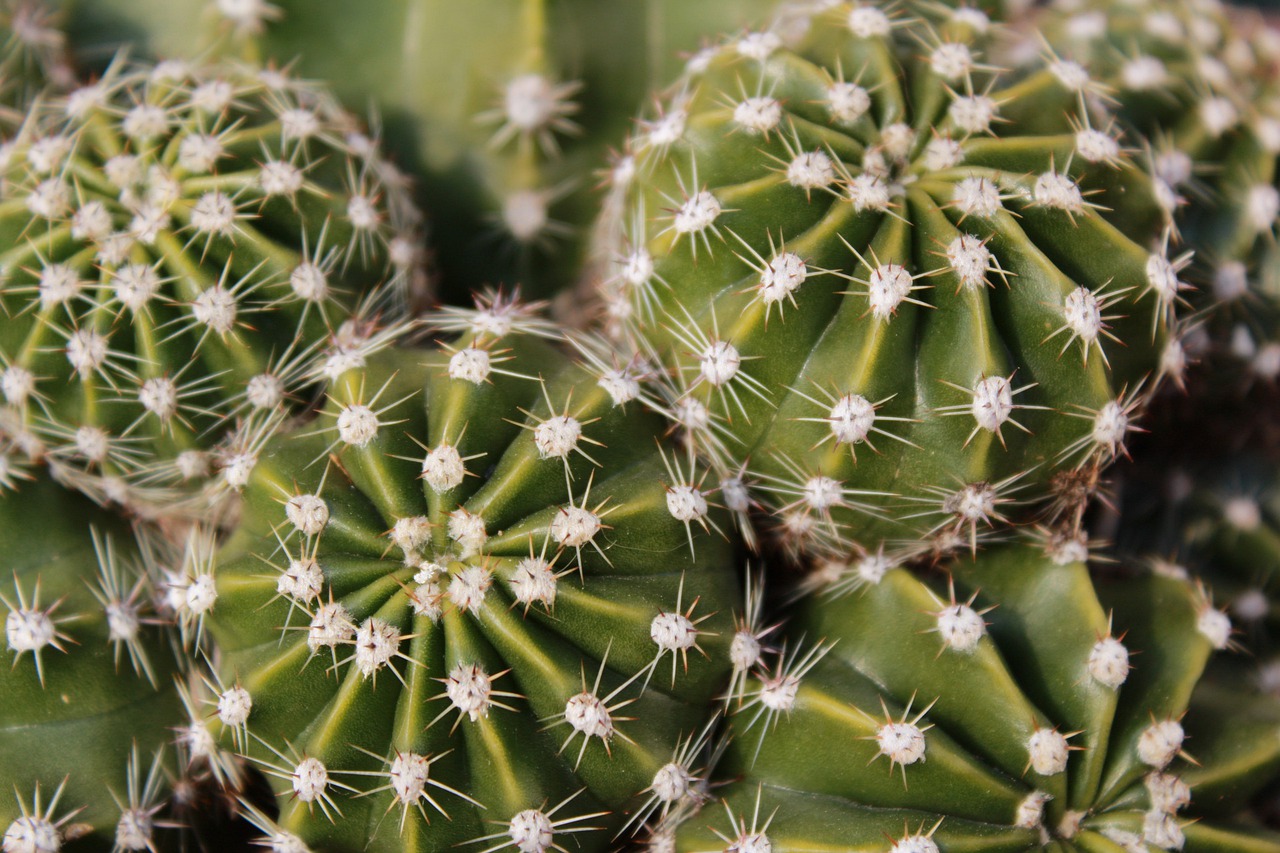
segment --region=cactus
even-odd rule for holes
[[[1093,581],[1078,549],[1024,544],[1006,545],[950,565],[948,580],[922,581],[897,568],[853,594],[811,601],[788,626],[788,634],[813,650],[758,673],[749,683],[712,790],[725,801],[687,818],[673,840],[677,850],[793,851],[828,848],[924,853],[943,851],[1280,851],[1280,837],[1207,820],[1194,822],[1202,787],[1212,810],[1241,806],[1226,799],[1231,783],[1249,771],[1215,750],[1230,739],[1238,708],[1202,722],[1216,737],[1189,739],[1188,700],[1212,651],[1226,645],[1230,623],[1183,581],[1152,575]],[[1273,772],[1280,759],[1273,718],[1269,732],[1253,742],[1251,760],[1265,753]]]
[[[800,551],[908,554],[963,542],[1057,492],[1060,513],[1075,511],[1098,469],[1121,452],[1142,402],[1161,376],[1181,371],[1181,352],[1169,333],[1188,260],[1169,242],[1168,216],[1115,126],[1094,124],[1079,104],[1094,85],[1082,66],[1045,62],[1009,82],[983,54],[994,24],[973,8],[927,7],[916,16],[857,3],[829,4],[778,29],[750,34],[700,54],[661,107],[628,142],[630,155],[613,173],[612,199],[599,226],[599,254],[609,267],[600,286],[615,334],[667,369],[667,412],[725,479],[726,495],[745,508],[744,480],[789,545]]]
[[[66,35],[58,25],[58,17],[53,8],[42,0],[5,0],[0,5],[0,127],[6,136],[21,123],[29,105],[45,87],[66,91],[74,85],[74,74],[66,47]]]
[[[209,46],[207,35],[228,28],[242,35],[258,29],[251,52],[282,62],[296,62],[300,73],[331,81],[340,97],[353,106],[373,102],[382,115],[391,149],[421,175],[424,205],[447,212],[433,227],[444,298],[455,304],[468,304],[468,290],[492,283],[522,284],[526,293],[546,298],[575,279],[587,225],[596,213],[594,170],[651,87],[675,71],[683,54],[696,50],[707,33],[745,27],[768,14],[777,0],[651,0],[603,4],[589,0],[478,0],[462,5],[441,0],[383,0],[374,6],[316,0],[234,3],[200,0],[96,0],[74,8],[68,22],[73,43],[91,54],[125,40],[163,56],[193,56]],[[244,44],[231,47],[244,56]]]
[[[98,81],[37,106],[5,151],[0,226],[5,248],[0,258],[0,295],[7,318],[0,336],[0,384],[7,441],[31,458],[48,460],[56,475],[96,496],[142,512],[170,511],[174,501],[209,483],[237,488],[243,464],[281,417],[305,403],[325,376],[387,340],[379,321],[396,320],[417,274],[416,215],[399,174],[378,152],[376,142],[318,86],[273,70],[256,71],[235,65],[130,64],[121,59]]]
[[[217,596],[207,614],[222,654],[219,741],[269,777],[280,797],[278,822],[257,821],[266,836],[282,833],[323,850],[439,850],[460,843],[474,850],[606,849],[628,810],[689,781],[667,765],[702,732],[714,694],[729,677],[730,610],[737,585],[719,509],[709,505],[696,472],[655,446],[662,423],[632,400],[636,383],[619,373],[580,366],[540,337],[557,337],[554,327],[499,294],[476,309],[441,314],[439,326],[462,337],[437,349],[383,352],[336,381],[320,420],[269,442],[246,490],[243,524],[212,562]]]
[[[1203,569],[1202,577],[1224,603],[1229,605],[1236,621],[1244,628],[1251,648],[1263,658],[1279,654],[1280,605],[1277,601],[1277,586],[1280,582],[1280,497],[1273,464],[1244,456],[1219,471],[1215,482],[1198,481],[1188,499],[1181,532],[1188,549],[1186,556]]]
[[[1273,388],[1257,385],[1246,392],[1206,370],[1197,369],[1182,392],[1163,394],[1150,406],[1147,423],[1151,431],[1134,444],[1134,459],[1114,471],[1114,499],[1096,513],[1091,526],[1095,536],[1115,542],[1115,550],[1131,561],[1154,557],[1163,570],[1201,583],[1209,596],[1229,612],[1238,629],[1232,641],[1247,651],[1240,677],[1265,692],[1280,696],[1280,625],[1277,598],[1280,563],[1280,496],[1277,492],[1280,439],[1280,399]]]
[[[1280,194],[1275,163],[1280,151],[1280,103],[1277,99],[1277,63],[1280,59],[1280,36],[1253,13],[1231,9],[1211,0],[1179,0],[1170,4],[1058,2],[1030,21],[1063,58],[1088,63],[1105,87],[1089,106],[1097,121],[1114,120],[1139,130],[1148,141],[1146,154],[1162,194],[1178,204],[1179,229],[1200,260],[1187,274],[1196,287],[1193,306],[1208,313],[1215,351],[1247,366],[1246,379],[1274,380],[1280,373],[1280,293],[1274,280],[1276,227],[1280,220]]]
[[[4,853],[54,853],[68,840],[83,839],[68,850],[157,850],[170,819],[164,809],[173,779],[174,752],[164,749],[182,715],[173,680],[176,665],[167,633],[150,606],[152,592],[143,559],[128,528],[78,495],[42,478],[21,492],[0,494],[0,545],[7,557],[0,597],[4,612],[5,638],[0,660],[0,776],[6,789],[0,805]]]

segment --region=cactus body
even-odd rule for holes
[[[247,491],[244,525],[217,558],[214,634],[223,651],[222,684],[245,690],[253,705],[245,719],[222,718],[223,747],[243,751],[281,793],[278,830],[323,850],[434,850],[473,841],[476,849],[606,849],[629,808],[640,808],[659,771],[704,728],[711,697],[729,674],[727,631],[736,583],[725,543],[702,527],[724,522],[654,444],[661,422],[636,405],[617,406],[626,389],[582,368],[527,331],[504,329],[493,313],[477,313],[474,330],[444,349],[385,353],[340,377],[319,425],[277,439],[264,452]]]
[[[168,814],[162,811],[172,782],[173,750],[164,751],[183,715],[173,681],[175,665],[171,642],[149,605],[154,593],[128,528],[76,495],[43,478],[18,493],[0,494],[0,545],[6,555],[4,580],[0,583],[6,639],[0,655],[0,773],[6,789],[0,805],[4,853],[58,851],[66,841],[70,850],[154,850],[163,837]]]
[[[1056,479],[1063,493],[1122,450],[1140,400],[1172,362],[1162,362],[1186,259],[1170,253],[1163,210],[1113,127],[1093,125],[1080,108],[1083,69],[1045,65],[1018,82],[1005,82],[983,54],[992,22],[970,8],[907,14],[841,2],[704,52],[628,144],[630,157],[615,171],[597,248],[610,267],[601,287],[616,333],[666,369],[668,412],[740,495],[743,474],[787,541],[807,550],[913,552],[929,539],[969,541],[1016,507],[1043,499]]]
[[[306,403],[334,364],[354,361],[378,339],[379,322],[397,316],[416,268],[414,236],[417,217],[398,176],[352,117],[338,108],[324,90],[276,71],[176,63],[127,67],[121,62],[97,82],[38,107],[6,150],[0,221],[5,249],[0,258],[0,295],[7,318],[0,336],[4,431],[17,450],[50,462],[58,476],[98,497],[151,513],[214,479],[237,488],[244,458],[282,416]]]
[[[1065,59],[1088,64],[1105,91],[1089,105],[1098,121],[1112,119],[1140,131],[1149,141],[1146,156],[1163,196],[1177,204],[1178,229],[1199,260],[1186,276],[1197,287],[1192,297],[1195,307],[1211,314],[1208,325],[1215,351],[1245,366],[1244,379],[1270,381],[1280,376],[1280,301],[1275,279],[1275,234],[1280,218],[1280,184],[1275,171],[1280,147],[1280,102],[1277,97],[1277,61],[1280,57],[1280,41],[1274,29],[1249,12],[1202,0],[1181,0],[1171,3],[1055,3],[1030,22],[1045,35],[1051,50]]]
[[[762,674],[749,685],[718,779],[728,779],[724,806],[709,805],[678,832],[677,849],[808,850],[827,844],[877,851],[1019,851],[1278,850],[1280,839],[1186,820],[1194,811],[1201,783],[1245,770],[1215,753],[1212,741],[1187,739],[1183,726],[1188,700],[1212,651],[1223,643],[1218,611],[1211,609],[1182,581],[1152,576],[1094,583],[1085,564],[1026,545],[1010,545],[949,565],[953,586],[925,583],[896,568],[855,595],[811,602],[788,629],[826,652],[808,671],[785,667]],[[1223,786],[1212,783],[1214,807],[1241,807],[1222,798]],[[1206,719],[1209,730],[1231,731],[1231,720]],[[741,839],[758,835],[750,848]],[[1262,742],[1274,741],[1274,726]]]
[[[0,6],[0,126],[6,136],[20,125],[29,105],[42,90],[65,91],[74,84],[74,75],[66,46],[66,35],[60,28],[54,8],[41,0],[6,0]]]
[[[770,12],[776,0],[655,0],[602,4],[585,0],[476,0],[464,5],[436,0],[385,0],[371,7],[318,0],[240,3],[236,31],[254,36],[254,52],[279,62],[296,62],[300,73],[330,81],[349,105],[376,104],[396,156],[421,174],[426,206],[448,212],[433,226],[446,301],[466,304],[467,290],[491,283],[521,284],[527,294],[547,297],[571,281],[581,256],[586,226],[595,214],[594,170],[652,86],[678,69],[681,55],[697,50],[706,34],[747,27]],[[91,52],[124,39],[141,39],[147,50],[167,57],[197,55],[216,26],[215,5],[207,0],[103,0],[74,9],[69,25],[73,43]],[[205,27],[189,26],[198,17]]]

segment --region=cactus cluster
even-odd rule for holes
[[[38,0],[0,0],[0,278],[0,616],[0,766],[2,853],[150,851],[650,853],[1280,853],[1280,699],[1275,573],[1280,572],[1280,402],[1268,363],[1280,310],[1275,288],[1280,36],[1211,0],[1004,2],[785,0],[747,29],[724,28],[751,5],[511,0],[362,4],[251,0],[107,0],[70,8],[70,38]],[[696,30],[710,38],[643,104],[622,82],[665,62],[639,54]],[[591,183],[602,174],[589,255],[544,253]],[[522,282],[479,278],[507,266],[497,229],[516,237]],[[93,54],[116,27],[136,30],[129,52]],[[346,110],[362,97],[384,111],[365,122]],[[629,135],[608,118],[640,111]]]
[[[1163,194],[1177,201],[1178,228],[1197,257],[1186,278],[1196,288],[1191,303],[1207,315],[1192,351],[1201,357],[1216,357],[1244,368],[1241,381],[1274,381],[1280,374],[1280,311],[1275,280],[1275,235],[1280,216],[1276,161],[1280,148],[1280,103],[1276,86],[1280,47],[1275,32],[1246,13],[1203,0],[1180,0],[1170,3],[1127,2],[1114,4],[1059,0],[1030,22],[1045,32],[1062,58],[1088,64],[1100,84],[1090,111],[1142,133],[1143,155]]]
[[[182,63],[136,64],[121,60],[100,79],[37,104],[2,150],[0,296],[7,319],[0,334],[3,434],[14,453],[49,464],[56,478],[138,512],[155,512],[212,483],[240,487],[246,461],[283,416],[303,407],[329,376],[383,341],[399,320],[418,269],[417,216],[401,177],[354,118],[316,85],[270,69]]]

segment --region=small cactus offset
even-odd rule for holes
[[[6,441],[31,459],[47,461],[59,479],[138,512],[155,513],[212,481],[240,487],[245,462],[281,417],[304,404],[325,379],[386,341],[386,324],[397,322],[418,270],[418,219],[400,174],[379,154],[376,142],[322,88],[282,72],[229,65],[131,64],[121,59],[101,79],[36,106],[4,151],[0,209],[0,295],[7,318],[0,333],[0,385]]]
[[[665,370],[668,413],[724,479],[726,501],[764,504],[787,545],[810,552],[884,552],[895,557],[965,542],[1057,491],[1061,512],[1074,511],[1095,470],[1122,452],[1143,400],[1164,374],[1181,371],[1182,355],[1170,333],[1187,260],[1170,241],[1169,216],[1117,127],[1095,124],[1080,105],[1093,83],[1080,65],[1044,62],[1016,79],[990,63],[985,53],[996,25],[974,8],[921,7],[920,15],[859,3],[825,4],[784,28],[752,33],[699,54],[661,107],[629,142],[630,156],[613,172],[611,215],[600,222],[604,301],[615,333]]]
[[[450,312],[440,322],[463,335],[438,349],[382,353],[337,380],[319,420],[268,444],[244,494],[244,522],[214,562],[217,599],[208,614],[222,654],[217,727],[222,745],[268,776],[279,795],[279,821],[263,831],[298,838],[315,850],[441,850],[460,844],[471,850],[606,850],[630,812],[679,795],[690,781],[678,761],[696,751],[716,695],[728,680],[737,571],[721,534],[728,520],[706,500],[697,473],[656,446],[662,422],[637,404],[633,379],[580,366],[546,342],[554,328],[499,294],[475,312]]]
[[[950,565],[947,581],[923,582],[896,568],[853,595],[819,596],[794,618],[787,631],[796,646],[747,682],[723,761],[712,777],[712,788],[725,802],[708,804],[673,831],[676,850],[782,851],[828,849],[934,853],[941,851],[1280,851],[1280,836],[1195,820],[1201,787],[1215,791],[1205,804],[1220,810],[1228,778],[1248,771],[1212,751],[1213,742],[1186,737],[1188,700],[1212,652],[1226,646],[1230,623],[1184,582],[1159,576],[1131,576],[1112,582],[1092,579],[1078,549],[1014,543]],[[1274,729],[1252,748],[1280,761]],[[1206,730],[1231,731],[1231,711],[1211,721]]]
[[[45,477],[16,493],[0,494],[0,545],[5,555],[5,576],[0,581],[0,608],[4,615],[4,643],[0,655],[0,775],[5,789],[0,800],[0,827],[3,853],[56,853],[64,842],[81,839],[71,850],[156,851],[176,830],[167,807],[176,769],[176,752],[167,746],[183,716],[174,680],[178,665],[173,653],[176,645],[151,603],[158,591],[128,528],[74,492],[66,491]]]

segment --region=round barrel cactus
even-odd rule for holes
[[[958,851],[1080,851],[1132,853],[1160,850],[1280,851],[1280,837],[1207,820],[1194,822],[1202,788],[1214,810],[1242,806],[1226,798],[1227,780],[1248,772],[1218,737],[1192,738],[1188,702],[1212,651],[1227,644],[1230,622],[1181,580],[1152,575],[1094,581],[1076,549],[1013,543],[952,563],[947,579],[919,580],[903,569],[891,569],[853,594],[811,601],[787,628],[807,652],[792,651],[750,680],[724,756],[711,788],[724,803],[709,803],[680,827],[658,831],[676,850],[788,851],[830,849],[931,853]],[[1245,717],[1221,706],[1205,728],[1225,733]],[[1252,750],[1277,758],[1274,724]]]
[[[1162,194],[1177,206],[1179,230],[1200,259],[1187,275],[1196,288],[1194,306],[1210,311],[1216,350],[1248,365],[1251,379],[1273,380],[1280,376],[1280,290],[1275,279],[1275,233],[1280,220],[1280,186],[1277,182],[1277,157],[1280,153],[1280,90],[1276,73],[1280,50],[1280,35],[1254,14],[1209,0],[1150,3],[1073,2],[1055,2],[1029,21],[1064,60],[1087,63],[1102,85],[1089,105],[1097,121],[1113,120],[1138,130],[1149,140],[1144,153]]]
[[[498,297],[479,310],[442,316],[441,325],[463,335],[437,349],[385,352],[339,377],[317,422],[270,441],[250,479],[241,526],[212,563],[216,598],[207,610],[222,655],[215,727],[222,743],[268,777],[279,796],[279,819],[257,821],[266,835],[328,851],[441,850],[460,844],[471,850],[608,850],[631,810],[652,810],[692,784],[680,757],[693,751],[734,665],[729,655],[737,581],[721,515],[688,463],[657,448],[663,422],[633,401],[639,384],[624,372],[581,367],[546,340],[555,330],[506,298]]]
[[[800,5],[781,29],[747,34],[703,52],[627,144],[629,154],[612,173],[609,206],[598,228],[603,298],[616,336],[666,369],[666,412],[722,477],[726,504],[766,506],[785,543],[800,550],[902,554],[973,541],[1025,505],[1056,497],[1059,514],[1075,513],[1099,468],[1121,452],[1143,401],[1162,376],[1182,370],[1182,351],[1170,334],[1187,264],[1168,231],[1169,213],[1118,126],[1095,122],[1082,106],[1095,83],[1079,64],[1046,61],[1015,78],[991,64],[985,52],[997,23],[971,6],[903,9],[849,2]]]
[[[0,658],[0,773],[5,789],[0,801],[0,828],[4,853],[54,853],[59,850],[156,851],[165,839],[174,840],[167,809],[175,752],[165,749],[183,715],[174,681],[174,642],[150,605],[155,589],[129,529],[82,497],[42,478],[19,493],[0,493],[0,544],[5,554],[5,576],[0,583],[0,607],[4,615],[4,638]]]
[[[414,227],[419,223],[399,173],[379,154],[375,140],[319,86],[278,72],[230,65],[131,65],[121,59],[99,81],[39,104],[4,151],[0,189],[0,298],[7,318],[0,332],[0,389],[6,441],[28,457],[46,460],[62,480],[139,511],[165,509],[222,470],[226,485],[242,486],[242,461],[283,414],[306,403],[322,381],[383,341],[386,323],[398,315],[417,269]]]

